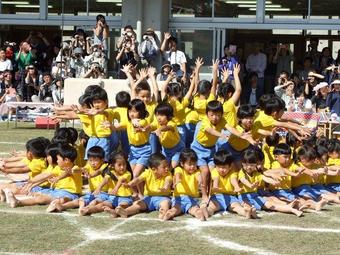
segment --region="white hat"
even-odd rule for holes
[[[340,84],[340,80],[338,79],[334,80],[331,84],[332,85],[336,84]]]
[[[326,87],[330,85],[326,82],[322,82],[318,84],[313,88],[313,91],[317,92],[318,90],[324,87]]]

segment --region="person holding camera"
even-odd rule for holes
[[[6,50],[3,48],[1,48],[0,51],[0,72],[2,72],[6,70],[13,70],[12,64],[10,60],[6,58]]]
[[[92,62],[97,62],[102,70],[103,73],[106,73],[107,69],[107,59],[105,54],[102,48],[102,45],[98,44],[93,44],[91,48],[91,51],[92,53],[84,58],[84,59],[86,66],[90,66]]]
[[[37,76],[37,71],[34,65],[29,65],[28,67],[27,65],[26,72],[25,83],[23,93],[23,101],[30,102],[34,101],[33,100],[37,101],[34,96],[37,96],[40,90],[39,81],[38,74]]]
[[[163,58],[167,61],[169,61],[171,65],[173,70],[176,74],[183,82],[184,83],[186,83],[187,79],[187,74],[186,65],[187,61],[184,52],[181,51],[177,49],[177,38],[173,37],[169,32],[165,32],[167,33],[164,33],[164,39],[162,43],[160,51],[163,53]]]
[[[119,62],[120,67],[131,64],[133,66],[137,65],[138,61],[139,61],[139,57],[136,51],[135,44],[132,40],[132,39],[127,38],[123,44],[121,50],[120,49],[116,57],[116,61],[120,61]],[[119,68],[118,77],[120,79],[126,79],[127,77],[125,73],[120,69]]]
[[[84,74],[84,78],[92,78],[96,79],[100,78],[103,79],[105,78],[105,74],[103,69],[98,62],[92,62],[92,63],[89,69],[85,75]]]
[[[287,44],[278,44],[276,53],[273,59],[273,62],[277,64],[276,74],[278,75],[282,71],[286,71],[290,75],[292,71],[291,68],[291,63],[293,60],[293,55],[289,48],[289,45]]]
[[[106,22],[105,17],[101,14],[100,14],[96,16],[96,24],[93,30],[94,34],[94,44],[97,45],[101,45],[102,49],[104,53],[107,53],[108,49],[108,43],[109,31],[109,27]]]
[[[71,47],[69,48],[73,49],[80,48],[82,51],[87,53],[87,54],[91,53],[89,52],[90,48],[90,37],[88,37],[83,29],[77,29],[72,39],[71,40]]]
[[[121,50],[123,46],[124,43],[126,43],[126,40],[130,40],[134,43],[136,50],[138,47],[138,43],[136,39],[136,35],[131,25],[128,25],[124,27],[123,32],[121,36],[118,40],[116,46],[118,50]]]
[[[32,101],[48,102],[52,102],[53,100],[52,96],[54,89],[55,91],[55,87],[52,83],[52,78],[50,73],[48,72],[47,72],[42,75],[43,83],[40,85],[39,90],[39,95],[37,96],[32,96]]]
[[[83,57],[83,52],[82,48],[79,47],[74,49],[72,55],[71,54],[70,67],[71,69],[74,74],[75,78],[80,78],[84,77],[86,68],[85,63],[85,61]]]
[[[156,42],[156,35],[153,29],[152,28],[148,28],[146,32],[145,32],[143,36],[143,40],[140,44],[138,48],[138,52],[141,59],[141,62],[144,67],[155,66],[155,60],[158,54],[159,50],[159,48]]]

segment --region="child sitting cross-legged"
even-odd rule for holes
[[[170,200],[172,180],[172,176],[169,170],[169,165],[167,161],[165,156],[159,153],[154,153],[156,154],[152,154],[149,160],[149,166],[150,168],[146,170],[138,177],[126,184],[122,184],[126,187],[130,187],[138,185],[140,183],[145,182],[144,187],[144,198],[135,202],[129,207],[125,209],[122,207],[118,207],[115,212],[120,216],[125,218],[129,216],[137,214],[144,211],[159,211],[159,218],[163,220],[165,213],[170,209]]]
[[[197,162],[198,158],[194,150],[188,149],[184,149],[180,156],[180,167],[175,168],[174,187],[174,195],[172,201],[172,208],[165,214],[164,219],[165,220],[173,219],[176,216],[183,214],[189,214],[203,221],[208,217],[207,208],[200,208],[198,205],[198,199],[200,196],[199,191],[199,187],[201,184],[201,173],[197,166]]]
[[[231,153],[225,150],[219,150],[214,157],[214,162],[217,168],[213,169],[211,174],[212,184],[210,201],[207,209],[210,216],[219,211],[225,211],[229,210],[247,218],[257,218],[256,213],[256,209],[252,207],[246,203],[241,204],[238,199],[237,194],[241,189],[238,182],[238,172],[234,163],[234,159]]]

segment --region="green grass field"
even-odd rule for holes
[[[291,215],[277,213],[259,212],[260,220],[247,220],[232,214],[216,215],[204,223],[188,216],[177,217],[175,221],[163,222],[157,219],[157,213],[143,213],[127,219],[113,219],[108,215],[103,213],[87,217],[79,217],[76,210],[71,210],[58,214],[49,214],[45,212],[46,206],[38,206],[12,209],[5,204],[0,204],[0,254],[146,254],[256,254],[260,255],[289,254],[340,254],[340,205],[328,205],[320,212],[308,212],[301,218]],[[18,130],[11,127],[7,130],[6,123],[0,123],[0,157],[7,156],[12,149],[22,150],[27,139],[39,136],[52,137],[54,130],[41,130],[35,129],[32,124],[20,123]],[[4,177],[0,175],[0,181],[4,181]]]

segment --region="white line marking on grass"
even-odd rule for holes
[[[36,255],[36,253],[26,253],[12,252],[0,252],[1,255]]]
[[[17,142],[0,142],[0,144],[4,144],[17,145],[24,145],[27,143]]]
[[[234,250],[242,252],[249,252],[254,253],[258,255],[277,255],[277,253],[272,252],[259,249],[248,246],[243,245],[233,242],[216,238],[208,235],[201,235],[200,237],[208,241],[217,246],[231,250]]]
[[[0,155],[9,155],[11,153],[7,152],[0,152]]]

